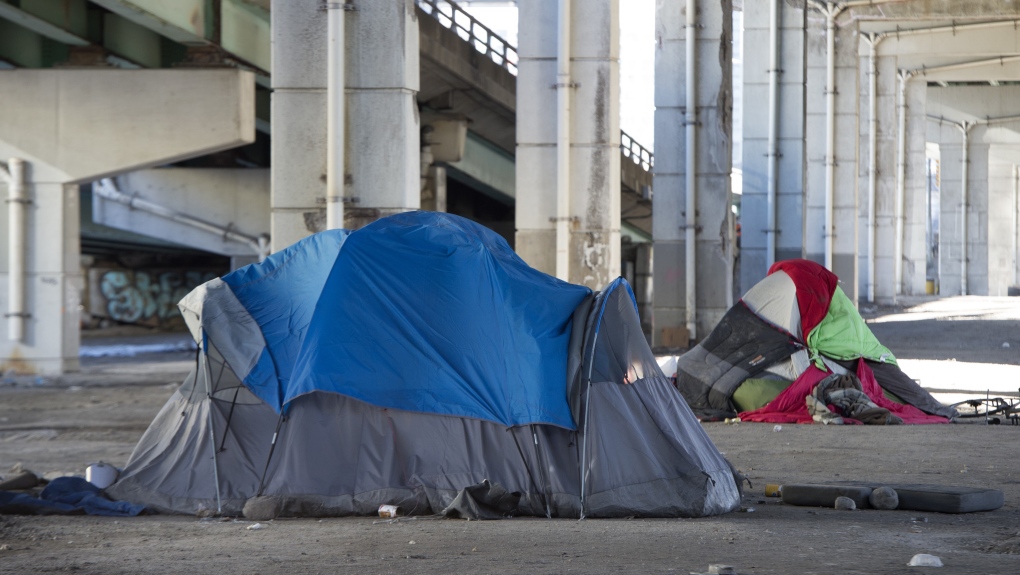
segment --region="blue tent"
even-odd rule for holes
[[[199,286],[179,304],[201,350],[193,372],[146,430],[110,495],[161,510],[188,513],[210,508],[238,514],[252,497],[273,496],[282,515],[374,514],[381,504],[398,505],[403,513],[495,517],[517,514],[563,517],[698,516],[728,512],[739,505],[739,490],[732,470],[658,366],[642,334],[633,294],[622,277],[597,294],[529,268],[496,233],[462,218],[442,213],[412,212],[385,218],[354,232],[332,231],[316,234],[265,260]]]
[[[279,411],[298,396],[316,391],[337,392],[375,405],[404,410],[478,418],[508,425],[547,423],[575,429],[566,398],[567,348],[571,315],[591,290],[555,279],[530,267],[493,231],[458,216],[432,212],[410,212],[379,220],[354,233],[331,231],[317,234],[259,263],[222,277],[258,326],[266,343],[253,367],[242,380],[254,394]]]

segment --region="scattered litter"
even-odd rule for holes
[[[1007,342],[1003,342],[1002,347],[1003,348],[1009,348],[1010,346],[1011,345]]]
[[[781,497],[782,495],[783,486],[779,484],[766,484],[765,489],[765,495],[768,497]]]
[[[410,545],[415,545],[417,541],[411,540],[407,543]]]
[[[962,469],[961,468],[960,473],[968,473],[969,471],[969,469],[967,465],[964,465]]]
[[[264,529],[267,527],[266,526],[260,523],[255,523],[246,527],[246,530],[259,530]]]
[[[739,424],[741,420],[740,420],[739,416],[734,418],[728,418],[724,419],[724,423],[727,424]]]
[[[928,554],[915,554],[907,565],[910,566],[939,567],[944,566],[939,557]]]
[[[773,429],[774,432],[778,432],[782,431],[782,425],[775,425]]]
[[[0,545],[0,551],[5,551],[10,550],[10,547],[6,544],[2,544],[4,545]]]
[[[76,392],[80,391],[84,388],[83,387],[78,385],[73,385],[69,387],[66,389],[70,392]]]
[[[852,511],[857,509],[856,504],[854,500],[850,497],[840,496],[835,499],[834,508],[838,510],[843,510]]]
[[[397,517],[399,510],[397,506],[393,505],[388,505],[384,504],[379,506],[378,513],[379,517],[386,518],[393,518]]]
[[[739,511],[741,512],[748,513],[753,513],[757,510],[753,507],[746,507],[742,506]]]
[[[925,517],[914,517],[910,519],[912,520],[911,521],[915,523],[927,523],[928,519]]]
[[[736,571],[734,567],[730,565],[718,564],[710,564],[707,572],[701,573],[691,572],[691,575],[736,575]]]

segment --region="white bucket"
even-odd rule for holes
[[[101,489],[105,489],[115,482],[119,474],[118,468],[103,462],[98,462],[88,466],[86,470],[86,480]]]

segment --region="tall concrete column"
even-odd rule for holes
[[[807,48],[805,157],[806,167],[804,247],[805,257],[822,264],[825,260],[826,235],[832,234],[832,270],[840,279],[842,288],[851,301],[857,301],[858,285],[858,194],[857,167],[858,145],[858,37],[856,24],[845,11],[836,21],[835,36],[835,124],[835,159],[832,198],[832,230],[826,230],[826,201],[827,137],[828,131],[826,103],[827,87],[826,77],[827,63],[826,17],[815,9],[808,13]]]
[[[346,195],[351,201],[345,203],[345,228],[356,229],[387,215],[419,209],[421,180],[420,124],[416,95],[419,88],[419,32],[414,0],[354,0],[355,10],[347,13],[347,81]]]
[[[420,142],[418,109],[415,97],[419,86],[419,42],[415,2],[408,0],[350,0],[353,9],[345,12],[345,38],[346,134],[333,137],[345,137],[344,196],[344,227],[354,229],[382,217],[420,207]],[[327,12],[320,9],[321,3],[273,0],[271,13],[273,73],[272,120],[272,238],[274,252],[326,227],[327,63]]]
[[[906,295],[925,295],[926,269],[926,225],[927,221],[926,206],[926,135],[928,119],[926,115],[926,84],[923,79],[909,82],[907,88],[905,191],[903,221],[902,283],[900,293]],[[879,284],[894,285],[895,277],[889,278],[876,274]]]
[[[686,6],[681,0],[658,2],[656,11],[655,160],[655,215],[653,226],[655,262],[654,271],[653,345],[661,344],[664,331],[684,327],[686,323],[686,282],[696,280],[696,339],[703,339],[718,322],[730,306],[726,287],[732,274],[729,225],[731,153],[731,27],[732,3],[728,0],[698,0],[696,17],[697,43],[697,102],[686,102]],[[688,106],[695,106],[697,122],[696,129],[696,166],[685,165],[685,115]],[[694,225],[696,239],[695,278],[686,278],[686,227]],[[686,196],[685,175],[691,169],[695,170],[697,214],[685,214]]]
[[[327,11],[320,10],[321,2],[273,0],[271,5],[272,71],[271,119],[273,131],[271,145],[271,239],[273,252],[278,251],[311,234],[326,229],[325,185],[326,181],[326,159]],[[346,27],[349,37],[352,26],[349,18]]]
[[[744,59],[743,192],[741,200],[740,294],[765,277],[768,270],[766,249],[769,224],[767,218],[768,161],[769,13],[769,1],[744,2]],[[785,2],[780,2],[779,55],[776,179],[776,229],[772,231],[776,237],[775,261],[802,257],[803,236],[804,122],[804,66],[805,10]]]
[[[991,183],[990,178],[990,145],[981,141],[981,135],[987,128],[978,124],[971,131],[972,139],[968,152],[968,189],[966,206],[961,206],[967,216],[967,295],[989,295],[989,200]]]
[[[961,260],[963,251],[962,238],[962,150],[959,131],[954,125],[945,124],[929,128],[929,133],[936,137],[940,151],[940,231],[938,248],[939,252],[939,293],[944,296],[959,295],[962,289],[961,274]]]
[[[986,198],[987,244],[988,296],[1008,296],[1008,287],[1014,285],[1015,279],[1013,246],[1016,231],[1014,227],[1014,187],[1016,152],[1004,146],[992,146],[989,151],[988,194]],[[976,199],[974,208],[979,208],[981,199]]]
[[[543,0],[521,0],[519,4],[519,72],[517,81],[516,228],[516,250],[530,265],[550,274],[556,274],[557,159],[557,89],[571,90],[569,147],[569,281],[600,289],[620,274],[619,0],[573,1],[571,14],[570,80],[566,88],[557,88],[558,2]]]
[[[79,340],[80,249],[78,184],[239,146],[254,141],[254,78],[251,73],[234,70],[63,70],[17,70],[0,73],[0,162],[16,157],[24,161],[27,193],[23,279],[25,328],[23,338],[0,337],[0,371],[51,374],[77,369]],[[7,233],[9,205],[0,208],[5,233],[0,234],[0,299],[7,314],[11,247]],[[6,336],[9,319],[4,317],[0,323]]]

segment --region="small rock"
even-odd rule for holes
[[[736,573],[735,569],[733,566],[721,564],[710,564],[708,572],[711,575],[735,575]]]
[[[417,543],[415,542],[417,541],[411,540],[408,542],[409,545],[413,545]]]
[[[267,527],[266,526],[260,523],[255,523],[246,527],[246,530],[259,530],[264,529]]]
[[[881,510],[893,510],[897,508],[899,503],[898,494],[893,488],[883,486],[873,490],[869,497],[869,503],[873,508]]]
[[[928,554],[915,554],[907,565],[909,566],[942,567],[943,565],[939,557]]]
[[[1003,342],[1002,347],[1003,348],[1009,348],[1010,346],[1011,345],[1007,342]]]
[[[1,545],[0,546],[0,551],[5,551],[10,550],[10,549],[9,545],[5,544]]]
[[[271,520],[277,517],[279,513],[281,505],[280,498],[275,496],[258,496],[247,499],[243,508],[242,513],[245,518],[256,521],[266,521]]]
[[[841,496],[836,498],[834,508],[838,510],[843,510],[852,511],[856,509],[856,504],[854,500],[848,497]]]
[[[773,429],[774,432],[778,432],[782,431],[782,426],[780,425],[775,425]]]

